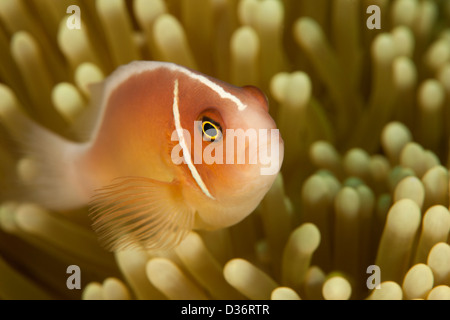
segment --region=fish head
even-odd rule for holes
[[[268,101],[263,92],[253,86],[237,87],[212,78],[207,78],[218,87],[203,86],[202,83],[191,84],[187,85],[180,78],[177,103],[180,114],[180,123],[185,132],[186,150],[183,150],[183,157],[191,164],[185,167],[184,173],[191,186],[186,191],[198,214],[198,223],[202,228],[213,229],[230,226],[242,220],[256,208],[273,183],[281,167],[284,151],[284,144],[274,121],[269,113]]]

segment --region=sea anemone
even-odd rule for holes
[[[26,179],[33,169],[28,159],[21,157],[8,137],[8,131],[16,125],[5,116],[0,131],[0,169],[2,189],[0,211],[0,299],[389,299],[450,299],[449,191],[450,77],[450,0],[196,0],[95,0],[1,0],[0,5],[0,114],[18,107],[49,129],[74,140],[80,139],[69,130],[90,100],[89,83],[100,81],[118,66],[139,59],[175,62],[237,85],[256,85],[264,90],[270,101],[270,112],[276,121],[285,142],[285,159],[281,173],[256,211],[238,225],[214,232],[193,232],[174,250],[156,253],[143,250],[107,252],[100,247],[90,225],[86,208],[68,212],[51,212],[35,204],[15,202],[8,198],[8,182],[11,175]],[[81,269],[81,290],[70,289],[68,267],[76,265]],[[373,13],[366,9],[374,4],[379,9],[380,29],[369,29],[366,22]],[[82,21],[76,26],[77,8]]]

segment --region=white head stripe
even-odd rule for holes
[[[178,104],[178,79],[175,80],[173,96],[174,96],[173,107],[173,111],[175,127],[179,138],[179,142],[181,147],[183,151],[183,156],[194,179],[205,195],[214,200],[215,199],[210,193],[203,181],[197,170],[192,162],[191,155],[186,143],[183,133],[183,129],[181,126],[180,116]]]
[[[239,111],[244,111],[248,106],[245,104],[238,98],[234,95],[226,91],[219,85],[215,83],[203,75],[197,74],[187,69],[174,64],[170,64],[169,67],[170,70],[181,72],[191,78],[200,82],[208,87],[218,94],[221,98],[230,100],[234,102],[237,106]]]

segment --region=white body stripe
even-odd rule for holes
[[[183,151],[183,156],[188,167],[193,177],[197,184],[205,195],[214,200],[216,199],[210,194],[208,189],[204,183],[196,168],[192,161],[190,152],[187,146],[183,133],[183,129],[181,126],[180,116],[178,102],[178,79],[175,80],[173,96],[174,96],[173,107],[173,111],[175,127],[179,138],[179,142],[181,147]]]
[[[106,107],[107,99],[118,86],[132,76],[147,71],[153,71],[161,68],[165,68],[171,71],[176,71],[188,76],[192,79],[200,82],[208,87],[222,98],[230,100],[235,103],[239,111],[245,110],[248,107],[241,100],[232,94],[226,91],[219,85],[204,76],[196,74],[188,69],[172,63],[153,61],[135,61],[120,67],[115,71],[105,80],[104,89],[102,93],[101,102],[101,106],[91,106],[96,108],[100,108],[97,121],[91,135],[95,139],[100,128],[104,115]]]

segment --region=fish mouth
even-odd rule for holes
[[[270,133],[270,138],[264,137],[257,136],[259,140],[257,145],[256,152],[250,154],[250,144],[246,146],[246,153],[249,152],[249,158],[250,164],[256,164],[259,169],[261,175],[274,175],[278,173],[281,168],[284,157],[284,142],[280,134],[278,129],[267,129]]]

